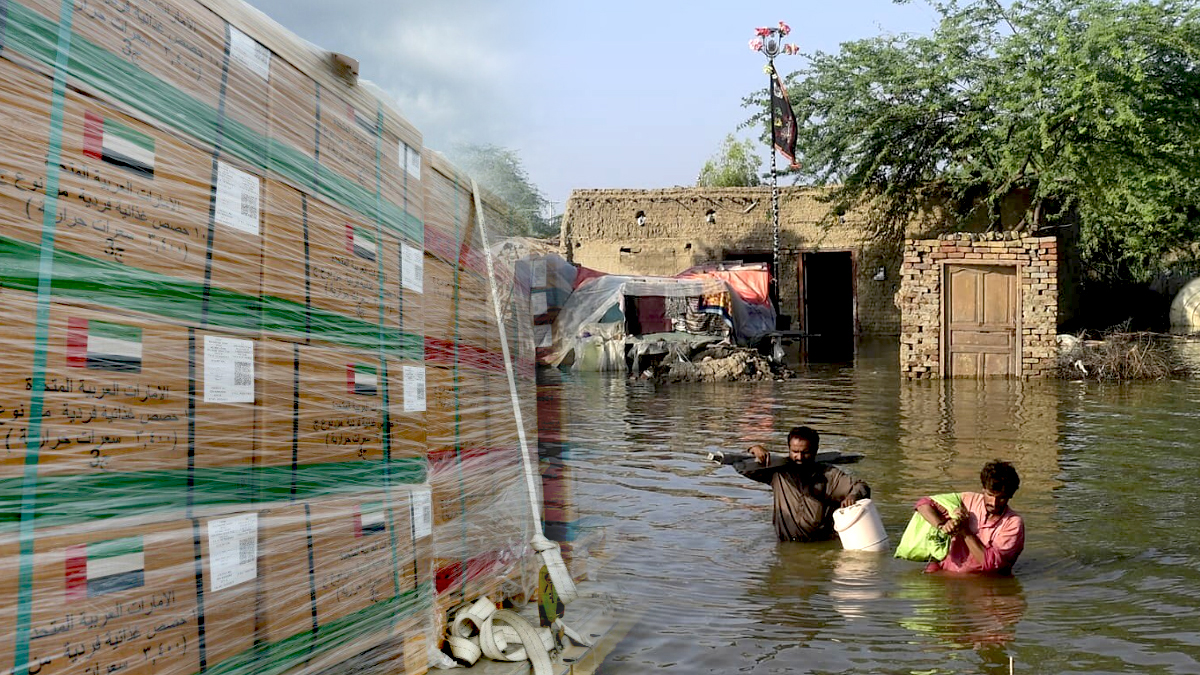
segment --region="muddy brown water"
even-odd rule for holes
[[[570,459],[578,507],[590,526],[604,529],[609,560],[597,576],[597,586],[642,617],[604,662],[600,673],[905,673],[1009,673],[1048,673],[1200,674],[1200,381],[1174,381],[1117,385],[1064,382],[1006,382],[907,383],[899,379],[892,348],[865,346],[851,366],[812,366],[787,382],[658,386],[598,375],[565,375],[563,393],[570,412]],[[1016,463],[1023,483],[1012,504],[1026,519],[1027,544],[1011,578],[950,578],[922,573],[922,565],[878,554],[842,551],[840,543],[777,543],[771,527],[770,490],[705,460],[703,453],[768,441],[780,450],[788,428],[803,422],[822,432],[822,448],[862,452],[866,459],[846,468],[869,482],[894,547],[920,495],[977,488],[981,464],[996,456]]]

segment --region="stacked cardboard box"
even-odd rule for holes
[[[327,53],[307,45],[238,0],[133,0],[120,4],[12,0],[3,4],[4,30],[0,68],[0,300],[7,314],[0,338],[0,595],[0,671],[53,673],[341,672],[348,660],[422,673],[438,612],[483,595],[527,597],[536,573],[528,543],[534,526],[520,453],[537,446],[527,291],[506,302],[503,325],[496,320],[481,228],[496,232],[510,211],[488,194],[479,215],[469,179],[435,154],[423,154],[420,134],[376,93],[340,73]],[[500,333],[509,340],[518,405],[514,407]],[[501,287],[520,285],[510,269],[494,270]]]
[[[427,434],[434,507],[434,559],[439,609],[481,597],[528,597],[533,584],[532,553],[528,546],[533,526],[514,411],[509,391],[480,228],[501,224],[493,196],[480,194],[485,207],[482,220],[476,212],[469,179],[435,154],[426,160],[426,279],[426,355],[431,379]],[[499,286],[512,282],[511,271],[495,270]],[[537,408],[525,408],[522,414],[532,420]]]
[[[374,92],[335,73],[326,54],[304,43],[240,2],[131,0],[123,5],[17,0],[6,3],[0,66],[0,297],[7,321],[0,335],[0,592],[0,671],[194,673],[218,667],[231,673],[315,671],[369,650],[421,672],[432,623],[432,501],[426,484],[423,213],[419,134]],[[311,587],[311,623],[291,627],[274,609],[289,595]],[[296,561],[307,562],[303,575],[288,578]]]

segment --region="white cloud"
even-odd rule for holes
[[[528,121],[521,110],[522,84],[521,56],[523,12],[515,3],[475,0],[440,2],[417,0],[318,2],[314,0],[250,0],[251,4],[293,32],[322,48],[345,53],[360,61],[360,75],[393,96],[401,113],[423,133],[427,145],[441,150],[456,142],[488,142],[502,145]]]

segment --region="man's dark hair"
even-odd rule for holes
[[[812,428],[805,426],[798,426],[791,429],[788,436],[788,444],[790,445],[792,439],[801,439],[807,441],[810,449],[815,452],[819,449],[819,434]]]
[[[999,460],[994,460],[985,464],[981,471],[980,478],[983,489],[998,495],[1011,496],[1018,490],[1020,483],[1020,478],[1016,470],[1010,463]]]

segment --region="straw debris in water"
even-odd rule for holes
[[[1123,332],[1119,329],[1106,332],[1100,340],[1085,340],[1082,335],[1074,336],[1061,336],[1072,338],[1062,341],[1056,372],[1059,378],[1072,380],[1089,379],[1102,381],[1157,380],[1172,377],[1183,377],[1191,374],[1191,370],[1172,344],[1173,336],[1148,332]]]

